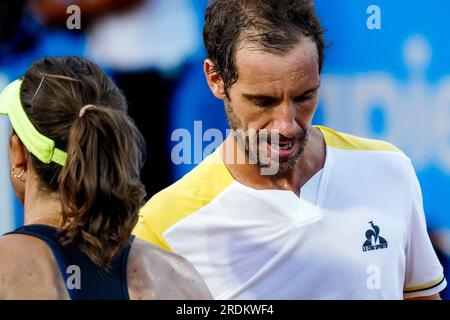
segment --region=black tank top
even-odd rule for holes
[[[87,255],[77,248],[67,248],[61,245],[59,241],[58,229],[45,225],[40,225],[34,224],[21,227],[7,234],[20,234],[32,236],[40,239],[46,243],[52,251],[66,285],[69,295],[72,300],[129,300],[128,286],[127,281],[127,265],[129,253],[134,236],[131,236],[129,242],[122,250],[114,260],[108,269],[104,270],[94,264]],[[74,277],[79,276],[78,282]]]

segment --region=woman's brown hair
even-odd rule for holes
[[[96,64],[79,57],[51,57],[35,62],[24,76],[21,92],[21,98],[25,111],[36,128],[44,135],[55,141],[57,148],[67,151],[67,161],[64,167],[54,163],[44,164],[30,154],[32,165],[40,179],[43,192],[58,192],[62,205],[61,243],[66,246],[78,247],[98,266],[106,268],[129,240],[132,230],[138,220],[138,210],[142,206],[145,195],[144,187],[140,180],[140,173],[144,159],[144,140],[134,124],[127,114],[127,106],[125,98],[109,77]],[[80,110],[87,105],[95,105],[84,113],[81,117]]]

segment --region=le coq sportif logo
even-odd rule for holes
[[[371,227],[370,229],[366,231],[365,235],[366,239],[362,247],[363,252],[372,251],[374,250],[385,249],[388,247],[388,243],[385,238],[381,237],[380,234],[380,227],[374,224],[372,220],[368,223],[372,226]]]

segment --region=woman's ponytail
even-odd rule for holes
[[[145,191],[139,177],[143,161],[144,140],[132,121],[124,111],[100,106],[90,106],[83,109],[80,113],[80,117],[74,121],[70,129],[67,152],[67,161],[60,173],[59,180],[59,193],[62,204],[63,219],[62,230],[62,244],[66,246],[78,246],[96,264],[102,267],[107,267],[129,239],[131,232],[138,219],[137,213],[144,201]]]

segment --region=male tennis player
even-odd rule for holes
[[[208,83],[214,95],[224,101],[230,125],[234,130],[219,149],[183,178],[152,198],[142,210],[135,232],[138,236],[179,254],[191,261],[203,277],[216,299],[395,299],[412,298],[439,299],[438,294],[446,285],[442,270],[428,238],[422,205],[421,190],[409,158],[390,143],[365,139],[337,132],[328,128],[310,126],[317,107],[324,48],[323,32],[310,0],[213,0],[207,7],[204,40],[208,55],[204,68]],[[246,164],[237,163],[226,156],[230,150],[234,161],[245,155]],[[263,173],[269,167],[278,169],[272,174]]]

